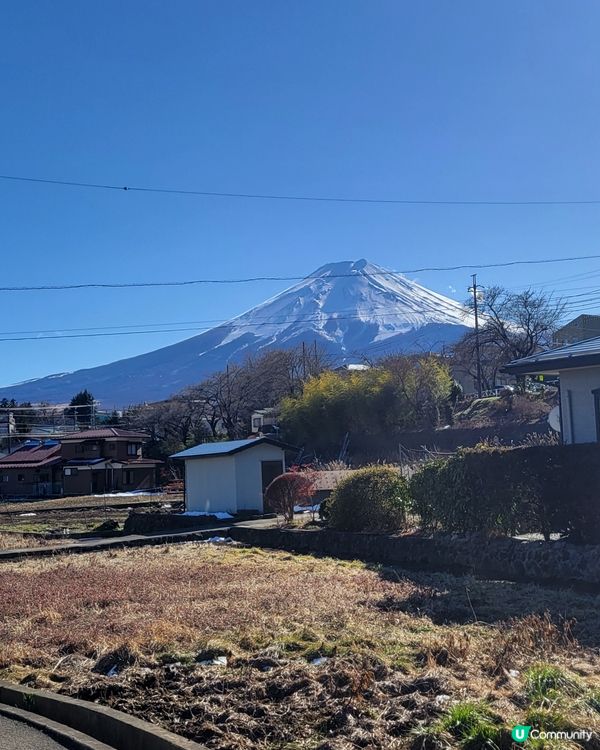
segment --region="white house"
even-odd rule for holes
[[[558,348],[545,351],[512,362],[503,369],[515,375],[531,375],[538,374],[558,376],[560,385],[560,417],[562,441],[566,444],[600,442],[600,336]]]
[[[269,437],[201,444],[173,455],[172,458],[183,460],[185,468],[185,490],[186,510],[211,513],[222,512],[234,514],[240,511],[250,511],[263,512],[263,495],[266,488],[274,478],[285,471],[285,445]]]

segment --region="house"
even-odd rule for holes
[[[184,461],[185,473],[185,496],[186,510],[207,513],[224,512],[233,514],[243,511],[264,512],[263,498],[265,489],[274,478],[285,471],[285,450],[288,446],[270,437],[260,437],[251,439],[201,444],[175,454],[170,457]]]
[[[0,458],[0,497],[31,496],[45,496],[61,493],[62,470],[60,453],[62,448],[57,440],[28,440],[14,451]]]
[[[143,457],[142,447],[148,436],[142,433],[124,430],[116,427],[107,427],[99,429],[90,429],[63,435],[60,439],[27,440],[24,444],[0,458],[0,497],[97,494],[116,491],[129,491],[155,488],[158,484],[157,472],[161,461]]]
[[[542,352],[512,362],[504,367],[507,372],[519,376],[528,375],[559,376],[560,422],[562,440],[565,444],[600,442],[600,336]]]
[[[279,409],[275,407],[259,409],[251,413],[251,432],[256,434],[260,433],[265,434],[276,434],[278,431],[277,423],[279,414]]]
[[[148,439],[144,433],[129,431],[115,427],[105,427],[96,429],[89,429],[64,436],[61,440],[61,450],[63,494],[70,495],[95,494],[118,491],[129,491],[155,488],[158,484],[157,470],[162,461],[143,457],[143,443]]]
[[[600,315],[592,315],[582,314],[577,317],[556,331],[553,337],[553,342],[555,346],[562,346],[600,336]]]

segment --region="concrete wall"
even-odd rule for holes
[[[563,438],[565,444],[597,442],[596,423],[593,390],[600,387],[600,367],[591,367],[571,370],[564,370],[560,372],[560,380]]]
[[[238,510],[252,510],[263,511],[262,468],[262,461],[281,461],[285,471],[285,462],[284,451],[276,446],[261,444],[235,455],[237,494]]]
[[[192,458],[185,460],[186,507],[188,511],[223,512],[235,513],[237,509],[235,455],[209,458]]]

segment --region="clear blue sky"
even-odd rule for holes
[[[205,1],[103,0],[99,2],[25,0],[4,4],[0,29],[1,88],[0,173],[72,180],[230,191],[400,198],[499,200],[600,198],[600,50],[598,43],[600,4],[594,0],[567,3],[550,0],[405,2],[401,0]],[[306,274],[325,262],[363,257],[393,269],[439,264],[599,253],[600,207],[510,207],[386,206],[269,202],[90,191],[0,182],[1,286],[102,280],[131,281],[201,277]],[[222,319],[241,312],[286,285],[264,283],[246,286],[168,290],[0,293],[1,332]],[[1,384],[102,363],[156,348],[192,334],[175,333],[91,339],[0,343]],[[598,261],[481,272],[480,282],[516,286],[548,281],[561,288],[594,285],[594,279],[552,281],[600,269]],[[418,275],[424,285],[462,299],[469,281],[469,271]]]

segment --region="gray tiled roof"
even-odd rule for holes
[[[531,373],[563,369],[570,369],[576,367],[591,366],[596,364],[600,365],[600,337],[595,337],[565,346],[540,352],[521,359],[515,360],[504,367],[508,372],[513,371],[526,372],[528,368]]]

